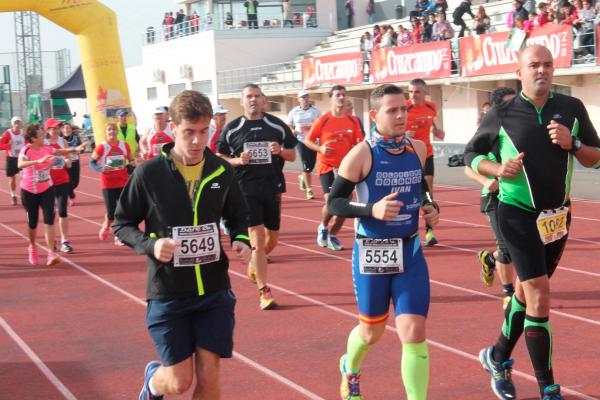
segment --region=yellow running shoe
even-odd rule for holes
[[[425,234],[425,238],[424,245],[427,247],[432,247],[438,243],[438,241],[435,237],[432,229],[427,229]]]
[[[307,200],[311,200],[314,199],[314,194],[311,188],[307,188],[306,191],[306,198]]]
[[[346,358],[345,353],[340,359],[339,363],[339,367],[341,375],[340,395],[342,400],[362,400],[362,397],[360,393],[360,373],[355,374],[347,373],[345,364]]]
[[[256,284],[256,275],[254,270],[252,267],[251,263],[248,264],[247,272],[247,276],[250,282],[254,284]]]
[[[267,310],[275,308],[277,305],[270,289],[268,286],[266,286],[259,290],[260,298],[260,308],[263,310]]]
[[[480,278],[485,287],[491,287],[494,282],[494,276],[495,264],[491,264],[490,261],[489,252],[485,250],[481,250],[477,255],[480,265],[481,265]]]

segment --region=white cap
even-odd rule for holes
[[[22,121],[22,119],[18,116],[13,116],[11,119],[11,125],[15,123],[17,121]]]
[[[306,96],[310,95],[309,94],[309,92],[303,89],[299,91],[297,97],[300,98]]]
[[[167,113],[167,108],[164,106],[156,106],[154,110],[154,114],[165,113]]]
[[[213,110],[213,114],[225,114],[229,112],[230,111],[221,105],[219,103]]]

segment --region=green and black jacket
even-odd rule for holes
[[[515,178],[500,179],[500,201],[531,212],[557,208],[566,203],[569,198],[574,159],[573,155],[551,142],[547,127],[552,119],[569,128],[572,135],[578,137],[583,144],[600,148],[600,141],[582,102],[574,97],[553,93],[539,109],[522,93],[509,101],[491,109],[484,117],[478,130],[465,149],[465,163],[476,172],[480,162],[488,157],[488,153],[494,154],[499,164],[524,152],[523,169]]]
[[[229,163],[216,156],[207,149],[204,153],[205,162],[200,183],[194,194],[193,205],[190,198],[187,186],[170,155],[173,142],[164,146],[161,154],[138,167],[123,190],[116,209],[113,230],[118,238],[141,254],[147,255],[148,274],[147,285],[147,299],[166,300],[197,296],[230,288],[228,272],[228,259],[221,245],[221,259],[217,262],[191,267],[174,267],[172,262],[163,263],[154,258],[154,245],[157,239],[171,236],[172,227],[181,226],[195,226],[210,223],[219,224],[221,217],[230,232],[231,241],[236,240],[243,242],[250,246],[247,227],[248,219],[248,212],[233,170]],[[145,232],[139,229],[140,222],[144,222]]]

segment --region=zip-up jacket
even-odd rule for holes
[[[519,153],[524,152],[523,169],[515,177],[500,179],[499,201],[532,212],[539,212],[543,210],[558,208],[569,200],[574,156],[551,141],[547,126],[554,120],[570,129],[571,135],[580,139],[583,144],[600,148],[600,140],[581,101],[573,97],[555,93],[551,93],[545,104],[538,108],[522,93],[511,100],[491,109],[484,117],[478,130],[466,147],[464,156],[465,164],[478,172],[478,165],[490,152],[495,154],[498,164],[517,157]]]
[[[192,226],[214,223],[218,226],[221,217],[230,232],[230,239],[240,241],[250,246],[247,227],[248,221],[247,209],[232,167],[207,149],[204,153],[205,162],[199,186],[192,202],[184,178],[178,170],[170,154],[174,143],[165,145],[159,156],[147,161],[137,168],[124,188],[116,208],[113,230],[118,238],[141,254],[147,255],[147,299],[166,300],[199,296],[231,287],[228,272],[228,260],[221,243],[219,261],[206,264],[184,267],[174,267],[173,262],[164,263],[154,258],[154,245],[159,238],[171,237],[173,227]],[[141,231],[138,226],[144,221],[145,231]]]

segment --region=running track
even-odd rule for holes
[[[10,207],[3,172],[0,199],[0,398],[23,399],[135,399],[138,395],[144,364],[156,356],[145,327],[145,260],[128,248],[115,248],[110,241],[100,242],[97,237],[103,211],[98,175],[84,165],[76,205],[70,209],[71,242],[76,251],[56,267],[32,267],[26,262],[25,217],[22,207]],[[238,300],[234,359],[222,363],[222,399],[338,399],[337,359],[344,351],[347,334],[357,322],[350,267],[351,250],[334,253],[316,246],[315,235],[322,198],[307,202],[297,187],[295,173],[287,173],[288,193],[284,195],[281,240],[272,257],[268,278],[280,307],[272,311],[259,311],[256,288],[245,279],[245,267],[232,261],[231,278]],[[435,233],[442,244],[426,251],[432,283],[432,303],[428,326],[431,360],[430,399],[492,399],[488,377],[476,359],[479,350],[496,339],[501,323],[500,287],[484,288],[479,280],[475,254],[480,248],[492,248],[492,237],[479,210],[478,192],[470,188],[438,185],[435,194],[442,208],[441,222]],[[591,200],[575,200],[571,237],[558,271],[552,281],[553,298],[551,319],[555,347],[553,360],[557,379],[568,399],[600,399],[600,204]],[[405,399],[399,372],[401,349],[390,319],[389,330],[365,359],[362,390],[368,400]],[[523,341],[517,346],[514,377],[520,399],[537,399],[537,389]],[[346,246],[351,245],[352,231],[349,221],[339,237]]]

